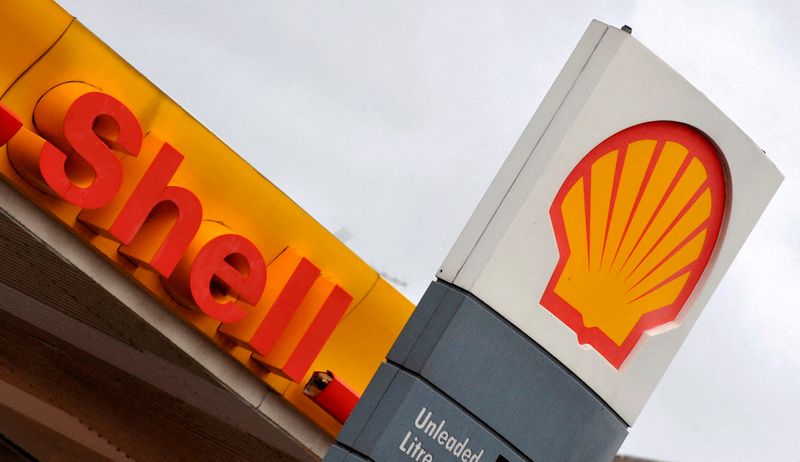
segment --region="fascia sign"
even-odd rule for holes
[[[64,225],[165,306],[223,349],[330,434],[335,434],[346,416],[340,409],[334,416],[303,394],[303,388],[317,370],[335,372],[337,388],[322,395],[329,408],[351,403],[366,386],[414,307],[342,243],[58,6],[48,0],[3,3],[0,7],[0,177]]]

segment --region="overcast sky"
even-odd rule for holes
[[[288,2],[185,0],[59,0],[64,7],[333,232],[347,229],[347,244],[370,264],[407,284],[397,287],[416,303],[481,196],[592,18],[618,26],[631,25],[635,36],[698,87],[762,147],[787,178],[712,299],[625,442],[622,452],[671,461],[799,460],[800,448],[800,192],[798,150],[800,143],[800,3],[787,1],[506,1],[294,1]]]

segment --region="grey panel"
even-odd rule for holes
[[[392,382],[397,372],[397,368],[387,367],[383,363],[374,376],[344,425],[337,436],[337,440],[346,446],[353,447],[356,439],[359,436]]]
[[[369,459],[365,458],[342,447],[337,445],[332,445],[322,462],[369,462]]]
[[[355,453],[350,453],[347,458],[344,462],[371,462],[371,460]]]
[[[394,373],[392,382],[364,425],[359,425],[362,429],[353,446],[354,450],[379,462],[436,461],[494,462],[498,461],[519,462],[530,460],[520,454],[493,432],[422,380],[392,365],[384,364],[378,372],[385,376]]]
[[[344,462],[350,453],[350,452],[336,445],[332,445],[324,457],[323,462]]]
[[[446,395],[464,407],[521,451],[537,462],[573,462],[611,460],[627,435],[627,426],[600,399],[569,371],[531,340],[474,297],[442,283],[436,282],[446,286],[448,291],[463,296],[462,302],[454,314],[446,313],[449,323],[443,331],[437,327],[440,336],[421,366],[415,361],[407,364]]]
[[[391,353],[387,358],[391,361],[404,364],[405,368],[409,369],[416,372],[420,370],[434,348],[464,299],[464,295],[456,291],[446,287],[446,292],[436,307],[425,327],[419,334],[412,348],[404,360],[398,361]],[[420,305],[428,305],[427,302],[420,301]],[[437,281],[431,285],[441,285]]]
[[[429,286],[425,293],[390,350],[387,357],[392,361],[400,363],[405,361],[422,333],[425,329],[432,316],[436,311],[439,304],[448,290],[446,286],[432,282]]]
[[[386,422],[390,421],[402,404],[406,397],[406,393],[411,384],[408,380],[402,380],[398,379],[399,371],[395,366],[383,363],[376,373],[386,376],[393,375],[392,381],[389,385],[372,411],[352,446],[357,451],[373,458],[372,452],[381,437],[386,430]]]
[[[371,460],[367,458],[365,458],[355,453],[350,453],[345,461],[346,462],[371,462]]]

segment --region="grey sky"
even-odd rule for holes
[[[795,156],[800,142],[800,94],[795,87],[800,83],[800,6],[795,2],[727,0],[533,2],[377,1],[306,2],[59,0],[62,5],[329,229],[347,228],[353,235],[347,244],[374,267],[409,283],[402,291],[416,302],[592,17],[614,25],[631,24],[635,36],[698,87],[765,149],[787,178],[624,444],[623,452],[674,461],[798,460],[800,445],[800,312],[798,305],[800,230],[800,163]]]

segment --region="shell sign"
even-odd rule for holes
[[[576,332],[580,343],[591,345],[615,367],[619,367],[645,331],[674,320],[703,273],[716,243],[725,207],[725,178],[716,149],[700,132],[686,125],[673,122],[650,122],[628,128],[606,139],[584,157],[566,179],[549,210],[561,257],[541,301],[542,305]]]
[[[372,268],[286,195],[59,6],[48,0],[30,0],[22,2],[0,2],[0,178],[79,238],[158,303],[244,367],[266,387],[278,394],[332,436],[342,427],[337,417],[302,392],[316,371],[330,371],[359,394],[365,389],[414,307]],[[225,108],[235,118],[239,109]]]
[[[782,176],[760,147],[702,93],[629,33],[596,21],[590,25],[495,178],[439,270],[437,277],[474,295],[568,369],[611,407],[629,426],[633,424],[781,182]]]

